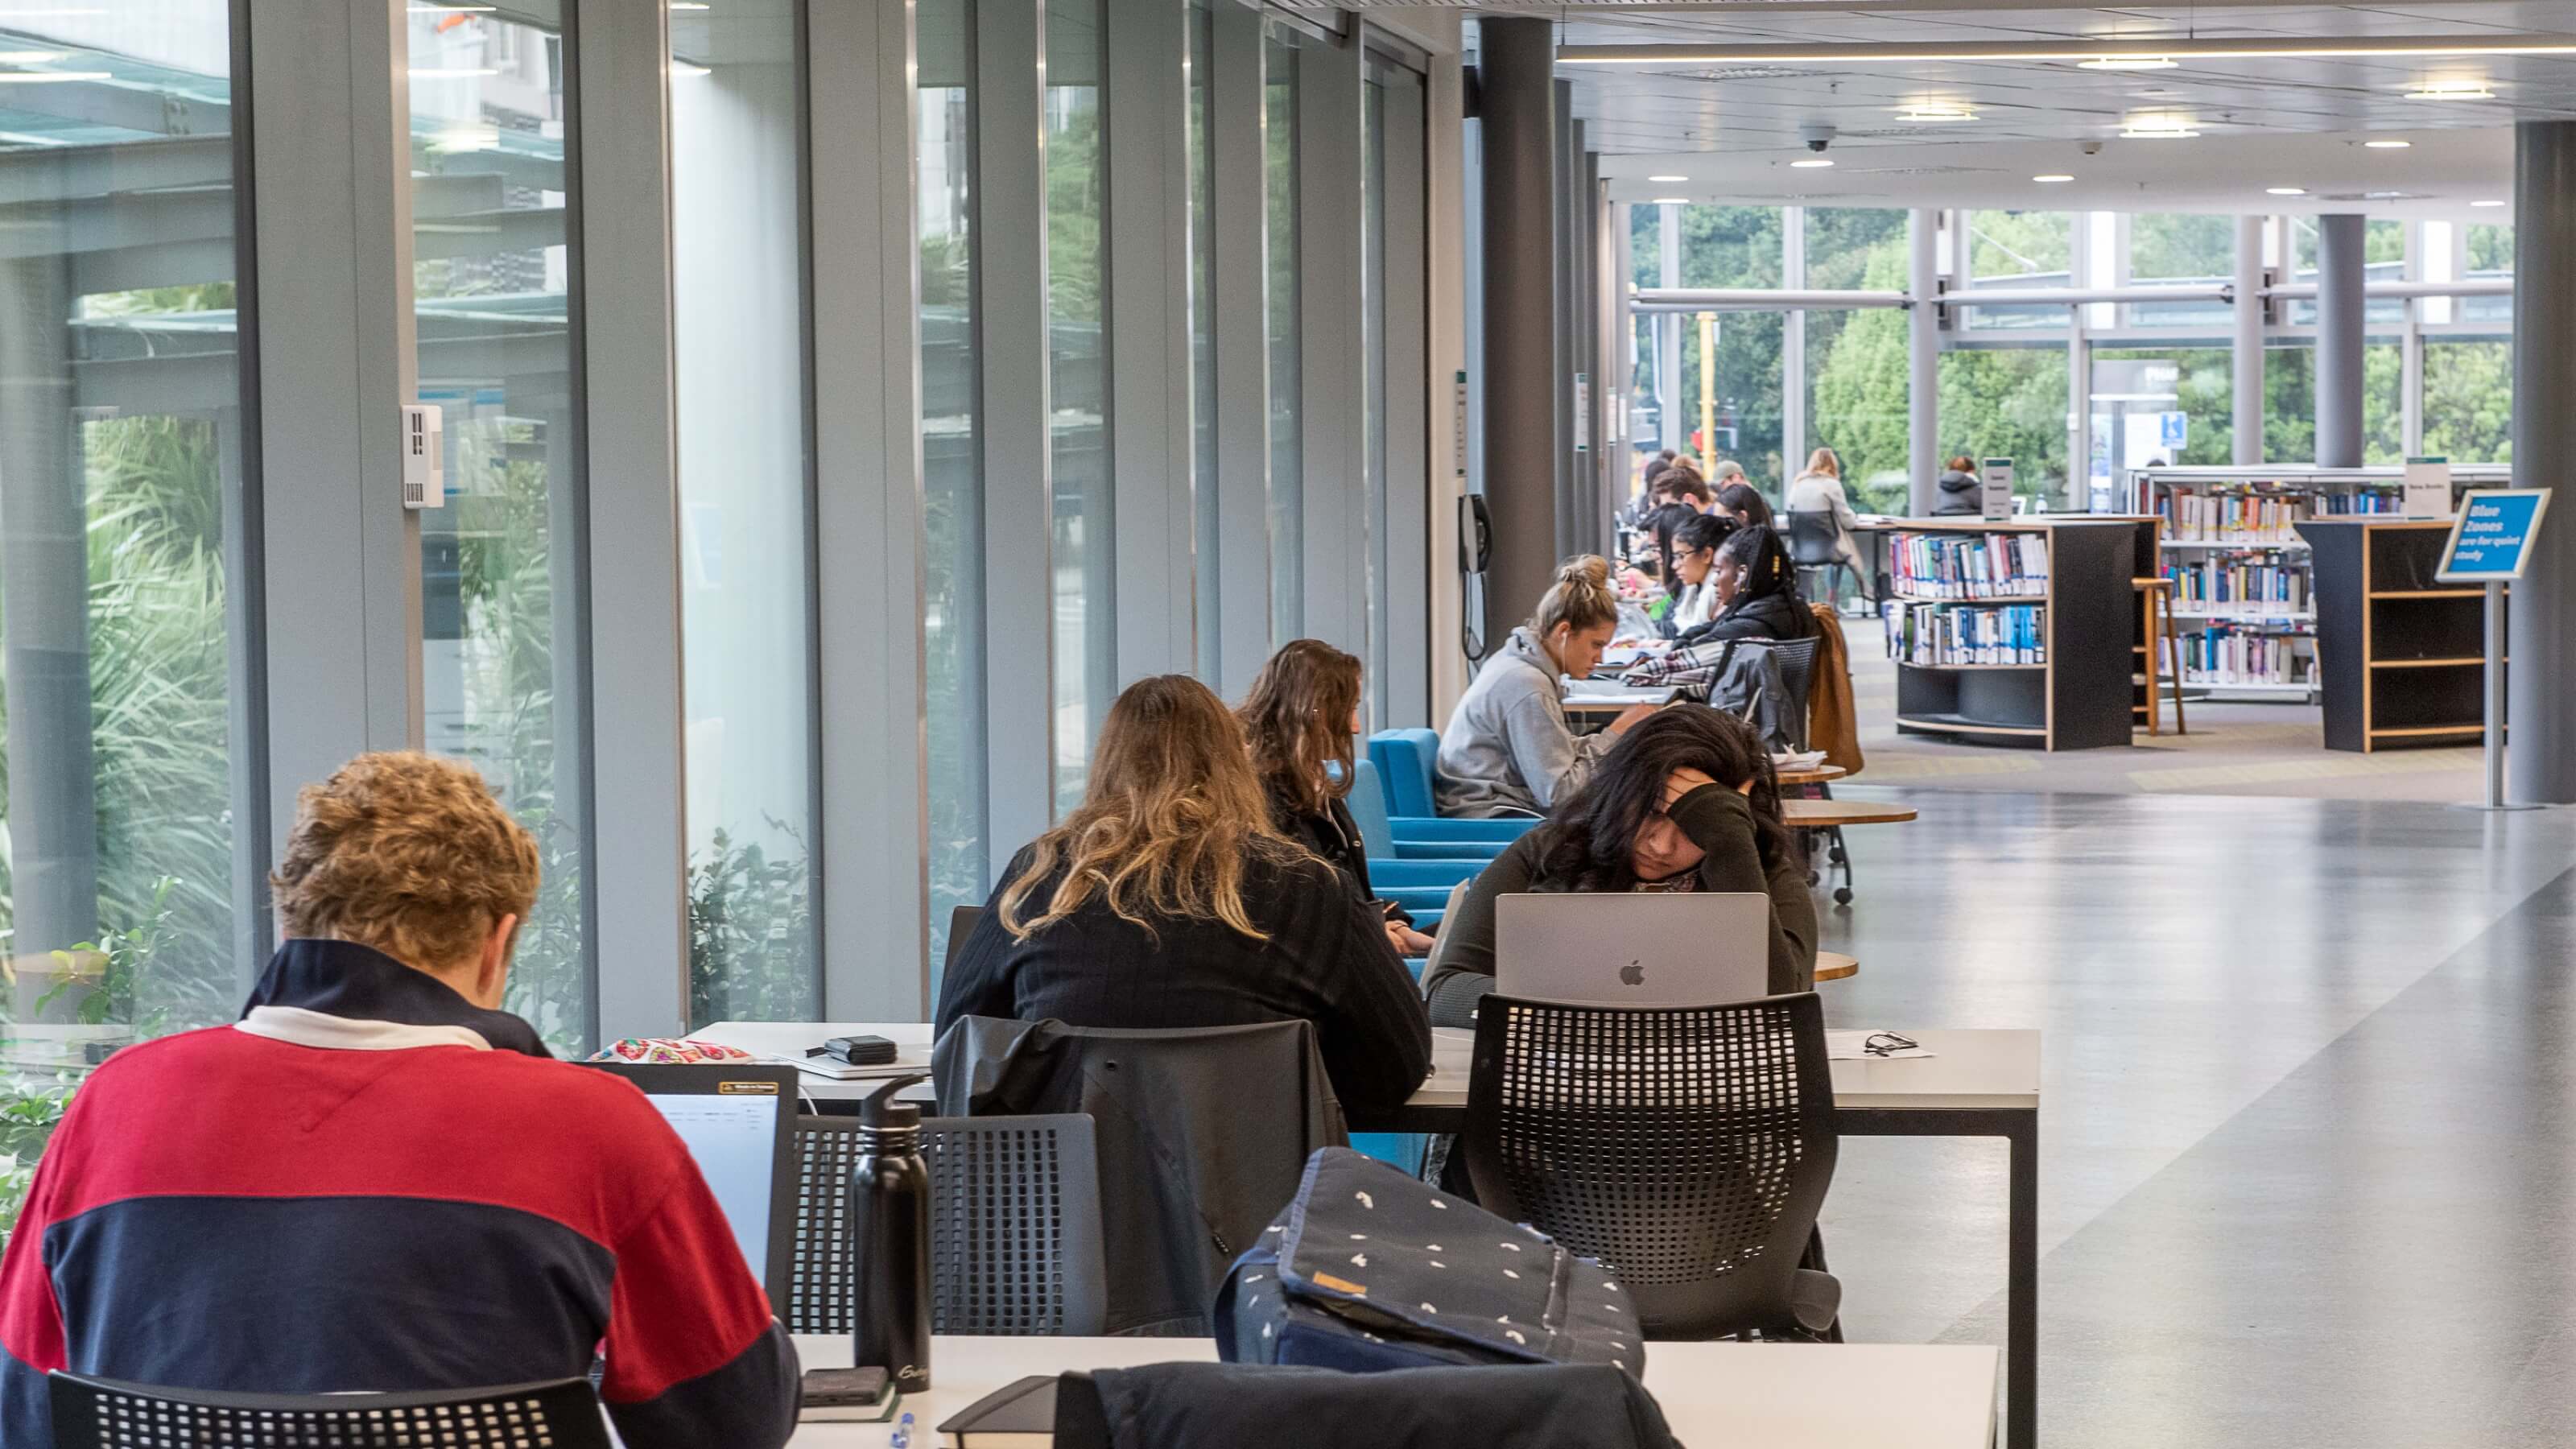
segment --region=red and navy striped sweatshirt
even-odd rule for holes
[[[604,1354],[603,1397],[625,1445],[777,1449],[793,1432],[800,1397],[797,1356],[684,1145],[630,1082],[552,1059],[524,1021],[474,1006],[441,982],[360,945],[297,939],[279,949],[240,1022],[119,1050],[82,1087],[47,1149],[0,1270],[0,1449],[51,1449],[44,1374],[57,1368],[177,1388],[290,1393],[468,1388],[582,1375]]]

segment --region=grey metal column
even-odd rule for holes
[[[824,940],[824,1015],[835,1020],[920,1020],[929,1011],[927,794],[918,240],[915,207],[914,12],[909,0],[823,0],[808,9],[811,246],[835,264],[812,268],[812,310],[817,556],[817,631],[822,818],[819,898]]]
[[[420,548],[418,518],[400,507],[399,405],[416,395],[413,306],[407,17],[403,4],[290,0],[247,7],[257,162],[253,180],[259,323],[258,383],[264,553],[293,565],[266,571],[271,828],[282,832],[293,821],[296,791],[364,750],[416,747],[422,738]]]
[[[1368,461],[1365,382],[1362,113],[1365,54],[1355,30],[1348,38],[1302,46],[1296,67],[1303,532],[1303,633],[1367,659]]]
[[[978,250],[975,360],[980,373],[978,423],[983,451],[983,643],[988,860],[992,878],[998,880],[1021,845],[1043,833],[1053,818],[1056,668],[1081,672],[1081,661],[1054,659],[1056,582],[1052,560],[1053,512],[1046,172],[1043,140],[1045,0],[978,0],[973,8],[975,84],[973,232]]]
[[[1228,700],[1242,698],[1271,651],[1271,551],[1268,506],[1269,433],[1269,350],[1267,342],[1266,100],[1263,23],[1258,12],[1237,4],[1216,4],[1208,11],[1212,32],[1211,114],[1205,143],[1213,148],[1213,275],[1218,472],[1219,592],[1212,626],[1202,601],[1201,627],[1219,630],[1221,671],[1214,683]]]
[[[1572,494],[1580,466],[1576,453],[1575,376],[1580,367],[1580,310],[1578,306],[1581,242],[1575,199],[1583,170],[1579,124],[1572,119],[1572,82],[1565,79],[1553,80],[1554,169],[1551,202],[1555,247],[1553,282],[1555,364],[1552,391],[1557,420],[1552,552],[1561,558],[1570,553],[1579,529]]]
[[[2513,455],[2517,483],[2560,486],[2576,474],[2576,406],[2576,354],[2566,343],[2576,332],[2576,122],[2552,121],[2517,125],[2513,331],[2514,372]],[[2560,499],[2533,542],[2525,578],[2510,587],[2508,690],[2508,800],[2518,803],[2576,803],[2576,498]]]
[[[1913,209],[1909,234],[1909,293],[1914,299],[1909,317],[1909,511],[1916,517],[1928,516],[1934,506],[1939,466],[1938,410],[1938,356],[1940,343],[1937,308],[1931,300],[1938,292],[1938,212],[1928,208]]]
[[[0,262],[0,417],[9,420],[0,430],[0,617],[6,620],[5,686],[8,829],[16,932],[6,955],[34,956],[96,939],[98,855],[90,659],[87,636],[88,579],[85,490],[73,410],[74,390],[69,336],[74,297],[69,239],[35,242],[36,257]],[[33,1019],[33,1001],[52,985],[52,978],[31,972],[19,976],[18,1020]]]
[[[1190,669],[1194,662],[1191,367],[1189,323],[1187,28],[1180,7],[1162,0],[1107,0],[1103,44],[1105,108],[1107,295],[1105,300],[1114,488],[1115,599],[1087,599],[1087,607],[1116,609],[1118,681],[1121,685],[1143,676]]]
[[[1689,314],[1649,313],[1657,338],[1656,368],[1660,448],[1679,451],[1689,431],[1682,420],[1687,407],[1681,384],[1682,338]],[[1665,205],[1658,208],[1659,283],[1665,289],[1681,286],[1681,206]]]
[[[596,959],[612,966],[599,974],[598,1027],[604,1039],[667,1034],[687,1027],[688,970],[685,705],[683,696],[667,89],[666,8],[583,0],[575,26],[582,244],[581,325],[591,558],[591,661],[595,695],[615,705],[592,715],[595,777],[616,784],[592,796],[597,848],[591,863]]]
[[[1398,79],[1384,86],[1383,124],[1386,501],[1384,554],[1389,563],[1379,585],[1386,602],[1385,671],[1378,688],[1386,706],[1381,728],[1435,726],[1441,722],[1432,712],[1434,664],[1444,632],[1433,630],[1434,597],[1454,579],[1454,558],[1431,551],[1434,510],[1455,511],[1433,470],[1432,419],[1446,435],[1453,393],[1450,381],[1431,372],[1429,244],[1430,200],[1428,87]]]
[[[2265,399],[2263,370],[2265,343],[2262,244],[2263,219],[2259,216],[2238,217],[2235,240],[2232,369],[2233,387],[2232,462],[2242,467],[2264,463]]]
[[[1606,554],[1609,550],[1609,514],[1615,503],[1610,497],[1608,463],[1611,452],[1608,403],[1611,391],[1609,376],[1610,336],[1604,317],[1605,301],[1612,295],[1603,263],[1606,251],[1605,216],[1610,209],[1602,194],[1599,153],[1585,149],[1580,170],[1579,212],[1582,266],[1578,274],[1577,309],[1581,325],[1580,370],[1586,384],[1578,401],[1584,415],[1579,423],[1582,467],[1576,481],[1581,551]],[[1588,144],[1588,131],[1578,123],[1578,131]]]
[[[2366,260],[2364,246],[2365,218],[2356,214],[2331,214],[2318,217],[2319,253],[2315,379],[2316,463],[2322,467],[2359,467],[2363,462],[2364,333]],[[2517,316],[2517,336],[2523,334]]]
[[[1808,313],[1803,309],[1793,309],[1784,314],[1782,356],[1782,429],[1783,477],[1778,480],[1784,492],[1788,480],[1796,475],[1807,453],[1806,437],[1808,430],[1805,383],[1807,364],[1805,326]],[[1805,249],[1807,209],[1801,205],[1783,209],[1783,286],[1796,292],[1807,287]]]
[[[1499,647],[1547,588],[1555,569],[1556,483],[1559,461],[1556,295],[1556,147],[1553,22],[1547,19],[1491,16],[1479,20],[1482,213],[1484,491],[1494,530],[1483,633],[1489,649]]]

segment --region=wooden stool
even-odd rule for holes
[[[1845,979],[1857,974],[1859,967],[1856,958],[1842,953],[1819,950],[1816,954],[1814,981],[1821,982]]]
[[[2177,735],[2187,734],[2181,676],[2182,657],[2171,603],[2172,591],[2170,579],[2158,578],[2133,578],[2132,585],[2141,600],[2145,687],[2148,699],[2143,707],[2151,737],[2160,734],[2161,708],[2161,663],[2157,644],[2160,637],[2156,622],[2160,611],[2162,618],[2161,640],[2172,647],[2176,668],[2172,693]]]

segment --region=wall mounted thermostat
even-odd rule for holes
[[[443,507],[445,493],[444,480],[442,408],[431,404],[409,404],[402,407],[403,500],[405,508],[416,510]]]

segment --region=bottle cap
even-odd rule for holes
[[[918,1103],[896,1100],[902,1091],[928,1079],[926,1074],[916,1073],[888,1078],[861,1098],[860,1119],[863,1127],[874,1129],[917,1129],[923,1116]]]

